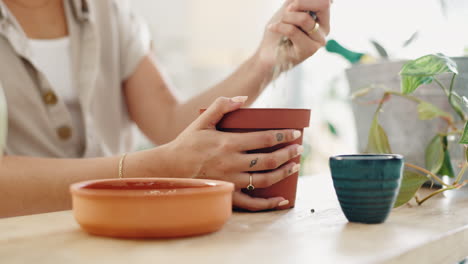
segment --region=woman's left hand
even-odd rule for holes
[[[265,31],[264,37],[257,53],[261,62],[268,67],[274,67],[276,60],[276,51],[278,44],[283,36],[288,38],[293,42],[292,52],[288,56],[289,61],[294,65],[298,64],[314,54],[326,43],[325,37],[329,34],[330,28],[330,5],[332,0],[286,0],[282,7],[278,11],[269,22]],[[309,15],[307,11],[311,11],[315,13],[317,17],[316,21]],[[315,23],[319,23],[318,30]]]

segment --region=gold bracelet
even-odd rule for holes
[[[119,179],[122,179],[123,177],[123,170],[124,160],[127,155],[127,153],[124,153],[121,157],[119,161],[119,172],[118,170]]]

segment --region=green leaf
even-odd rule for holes
[[[468,107],[468,100],[464,95],[463,97],[461,96],[457,93],[453,91],[452,92],[452,97],[450,97],[451,101],[451,105],[455,108],[456,111],[462,111],[462,104],[464,107]]]
[[[395,208],[405,204],[411,200],[419,189],[428,179],[427,177],[418,173],[406,170],[403,172],[403,177],[399,191],[394,207]]]
[[[417,31],[415,32],[404,42],[402,46],[405,47],[409,46],[414,40],[416,40],[419,34],[419,32]]]
[[[374,40],[371,40],[371,42],[376,49],[379,54],[382,58],[387,59],[389,58],[388,54],[386,50],[381,44]]]
[[[338,134],[337,130],[333,124],[329,122],[327,122],[327,125],[329,130],[332,135],[337,136],[338,136]]]
[[[460,144],[468,144],[468,122],[466,123],[465,124],[465,125],[463,133],[459,141]]]
[[[450,114],[442,110],[434,105],[424,101],[420,103],[419,103],[417,107],[419,118],[419,119],[424,120],[430,120],[440,116],[445,116],[450,118]]]
[[[376,116],[373,120],[369,133],[367,149],[366,152],[369,153],[392,153],[391,149],[389,144],[387,135],[385,131],[380,125],[378,121],[378,116]]]
[[[468,107],[468,98],[466,96],[462,96],[462,97],[455,92],[452,92],[455,98],[457,98],[459,102],[460,102],[466,107]]]
[[[415,91],[420,85],[425,84],[431,83],[436,75],[447,72],[458,74],[457,66],[455,62],[448,57],[442,54],[433,54],[424,56],[412,61],[410,61],[404,64],[400,73],[401,78],[402,76],[401,85],[401,91],[405,94],[409,94]]]
[[[450,72],[458,74],[457,65],[453,60],[446,56],[442,54],[438,53],[439,54],[433,54],[427,55],[406,63],[401,70],[400,75],[423,76],[434,76],[441,73]]]
[[[463,112],[462,108],[458,102],[457,103],[458,98],[454,97],[451,97],[449,102],[455,111],[460,117],[461,118],[465,116],[464,112]]]
[[[441,167],[437,173],[439,175],[443,176],[447,176],[454,179],[455,175],[451,161],[449,152],[450,151],[446,150],[444,152],[444,159]]]
[[[447,0],[439,0],[443,16],[444,16],[446,19],[448,15],[448,11]]]
[[[420,85],[425,84],[429,84],[433,81],[433,77],[426,77],[410,76],[402,75],[401,86],[401,90],[403,94],[409,94],[416,90]]]
[[[442,141],[442,137],[438,135],[436,135],[431,141],[427,147],[425,153],[425,164],[427,169],[433,173],[437,173],[441,168],[444,160],[444,150]]]

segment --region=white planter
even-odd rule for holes
[[[387,133],[392,152],[404,155],[407,162],[425,167],[425,149],[436,133],[446,126],[446,122],[440,119],[422,121],[418,119],[417,108],[416,104],[403,98],[392,96],[389,102],[386,102],[380,115],[380,123]],[[405,61],[396,61],[369,65],[356,65],[346,71],[351,93],[371,85],[380,86],[396,91],[400,91],[400,80],[399,73]],[[360,104],[355,101],[352,105],[355,117],[359,151],[362,152],[366,150],[369,129],[377,104]],[[428,85],[423,85],[415,91],[414,96],[429,102],[448,112],[453,113],[446,96],[438,85],[434,83]],[[459,72],[453,89],[461,95],[468,97],[468,57],[451,58],[457,63]],[[451,143],[455,150],[451,153],[452,162],[455,172],[459,170],[457,166],[464,155],[460,152],[461,148],[457,148],[457,139],[454,138]],[[364,101],[381,100],[383,93],[383,89],[376,89],[357,101]],[[447,87],[450,83],[451,75],[447,74],[437,78]]]

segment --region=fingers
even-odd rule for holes
[[[233,111],[238,109],[245,103],[248,98],[247,96],[237,96],[239,97],[228,98],[224,97],[220,97],[215,100],[208,108],[197,120],[195,123],[198,129],[202,129],[211,128],[215,128],[217,123],[220,121],[225,114]]]
[[[291,163],[286,164],[275,170],[269,172],[263,173],[246,173],[234,174],[223,179],[223,180],[228,181],[234,183],[236,189],[242,189],[247,187],[250,183],[250,176],[252,176],[252,185],[256,188],[265,188],[270,186],[286,178],[300,170],[300,165],[293,162],[289,162]]]
[[[287,10],[291,12],[296,11],[312,11],[316,13],[318,19],[317,20],[320,24],[321,30],[322,28],[324,35],[328,35],[330,31],[330,8],[331,0],[317,0],[313,1],[307,0],[294,0],[288,6]]]
[[[242,173],[233,175],[224,180],[230,181],[235,184],[236,189],[242,189],[247,187],[250,183],[250,176],[252,176],[252,185],[256,188],[265,188],[270,186],[282,180],[299,171],[300,165],[294,162],[290,162],[273,171],[268,172],[264,173]]]
[[[226,142],[227,140],[226,146],[232,146],[232,150],[243,151],[266,148],[274,146],[283,143],[290,142],[295,140],[301,136],[301,130],[272,130],[255,132],[243,133],[231,133],[227,135]]]
[[[305,32],[310,32],[314,29],[316,22],[307,12],[296,11],[290,12],[291,11],[286,11],[283,17],[282,22],[298,26],[299,27]]]
[[[325,10],[330,8],[331,2],[330,0],[312,0],[314,1],[308,0],[292,0],[289,5],[290,7],[294,7],[299,10],[308,11],[312,11],[317,12]]]
[[[286,205],[290,202],[282,197],[264,198],[255,198],[243,193],[239,191],[235,191],[233,195],[233,205],[236,207],[245,209],[251,211],[260,211],[264,210],[273,209],[277,207]]]
[[[266,153],[244,154],[242,155],[238,163],[241,164],[241,167],[237,167],[242,171],[257,171],[272,170],[276,169],[283,164],[302,153],[304,149],[301,145],[296,144],[287,146],[271,153]]]
[[[301,47],[300,49],[296,49],[296,54],[294,55],[298,58],[306,58],[315,53],[319,49],[324,46],[326,42],[324,37],[320,34],[313,34],[317,40],[311,39],[307,34],[300,30],[297,26],[280,22],[275,24],[270,25],[268,29],[272,31],[280,34],[289,38],[293,42],[295,47]]]
[[[296,11],[294,12],[286,12],[283,18],[283,23],[290,24],[301,28],[303,32],[307,35],[313,40],[320,43],[323,47],[326,43],[325,36],[319,24],[317,30],[316,27],[317,23],[308,13],[300,11]]]

